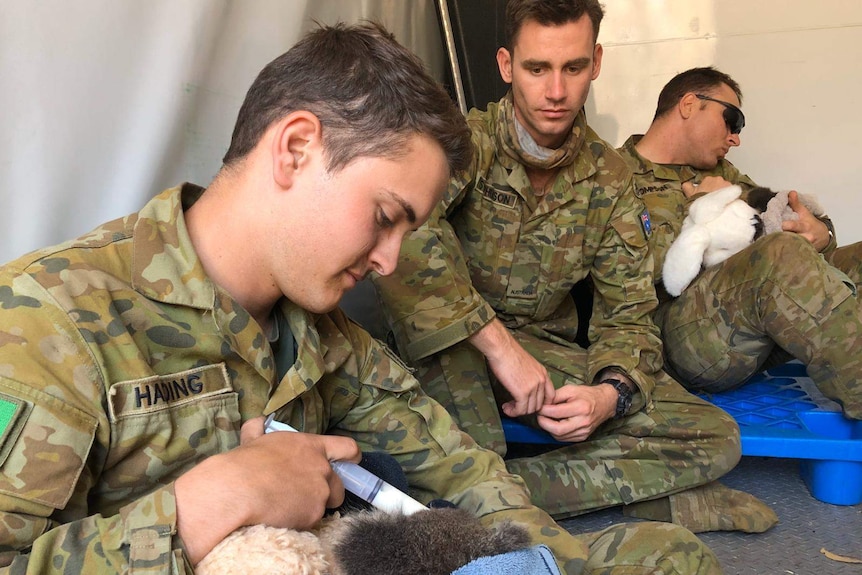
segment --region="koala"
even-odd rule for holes
[[[496,555],[528,548],[531,544],[530,536],[522,526],[507,521],[490,529],[481,524],[477,518],[465,510],[452,507],[427,509],[410,515],[374,510],[329,516],[313,531],[301,531],[257,525],[238,529],[218,545],[196,566],[195,575],[231,575],[237,573],[256,573],[277,575],[447,575],[477,558]]]
[[[782,231],[783,221],[798,219],[798,215],[789,207],[787,191],[776,192],[764,187],[753,188],[743,200],[740,186],[732,185],[703,195],[692,203],[679,234],[668,250],[662,270],[662,281],[667,292],[674,297],[678,296],[703,269],[717,264],[743,249],[761,236]],[[817,217],[825,213],[821,206],[810,196],[798,194],[800,201]]]
[[[455,508],[428,509],[406,516],[374,511],[347,515],[323,536],[324,544],[330,547],[338,569],[333,570],[333,575],[447,575],[476,558],[495,555],[526,548],[530,545],[530,537],[524,528],[510,522],[501,524],[494,529],[483,526],[470,512]]]

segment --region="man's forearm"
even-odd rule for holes
[[[500,357],[517,344],[511,334],[498,318],[493,318],[490,322],[469,337],[468,341],[488,359],[492,360]]]

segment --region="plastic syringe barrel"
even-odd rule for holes
[[[391,512],[400,512],[408,515],[428,508],[359,465],[351,462],[341,461],[332,461],[331,465],[347,490],[379,509]],[[264,430],[268,433],[274,431],[287,431],[296,432],[297,430],[286,424],[276,421],[271,414],[266,421]]]

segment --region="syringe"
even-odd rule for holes
[[[379,509],[390,512],[398,512],[409,515],[421,510],[427,510],[427,507],[359,465],[351,462],[341,461],[332,461],[331,464],[333,469],[342,481],[346,489]],[[282,431],[298,431],[289,425],[275,420],[273,413],[265,420],[265,432]]]

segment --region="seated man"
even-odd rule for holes
[[[464,168],[470,157],[470,138],[463,117],[417,59],[380,28],[370,25],[318,29],[261,70],[242,105],[224,164],[207,190],[189,183],[160,193],[137,213],[111,222],[76,240],[29,254],[0,268],[0,400],[3,430],[0,440],[0,540],[2,565],[17,573],[188,573],[221,539],[241,525],[259,524],[307,529],[344,498],[343,486],[329,464],[332,459],[358,460],[361,450],[390,452],[404,469],[413,495],[425,501],[444,497],[489,523],[510,519],[525,524],[536,543],[547,543],[566,573],[613,572],[644,563],[662,573],[721,573],[714,555],[686,529],[658,524],[625,525],[595,534],[572,536],[531,503],[521,480],[507,471],[501,457],[480,447],[454,426],[445,409],[425,395],[401,363],[335,308],[341,296],[371,269],[384,276],[393,270],[403,235],[423,222],[440,199],[451,171]],[[271,413],[305,433],[263,433],[263,415]]]
[[[375,279],[400,352],[415,368],[424,390],[440,402],[479,444],[506,453],[498,406],[511,418],[533,414],[533,422],[569,445],[538,455],[507,460],[507,468],[525,479],[534,503],[560,518],[606,507],[658,498],[650,513],[642,506],[636,514],[679,523],[695,531],[720,529],[767,530],[778,518],[752,496],[722,487],[714,481],[735,466],[741,454],[737,425],[726,413],[690,394],[663,372],[661,340],[651,317],[657,303],[647,242],[649,229],[643,204],[632,192],[631,173],[617,152],[588,127],[583,109],[591,83],[600,73],[602,48],[596,41],[603,10],[597,0],[510,0],[506,13],[507,46],[497,52],[498,69],[512,91],[485,111],[472,110],[468,117],[476,150],[471,165],[452,179],[446,195],[427,223],[406,239],[397,273]],[[570,291],[581,279],[592,282],[594,297],[587,348],[578,345],[578,312]]]
[[[840,403],[849,418],[862,419],[862,304],[857,293],[862,281],[862,242],[837,249],[830,220],[815,218],[791,191],[790,204],[800,219],[783,223],[785,232],[766,235],[720,264],[705,269],[677,298],[663,297],[655,316],[663,337],[667,369],[693,391],[719,392],[739,386],[759,371],[796,357],[807,365],[809,375],[824,394]],[[711,67],[689,69],[673,78],[661,91],[655,117],[646,134],[632,136],[619,150],[634,172],[636,191],[648,207],[653,225],[652,245],[657,284],[661,282],[661,271],[669,246],[678,235],[689,206],[700,195],[736,183],[746,192],[756,185],[724,158],[731,147],[739,146],[744,117],[740,110],[742,91],[731,77]]]

